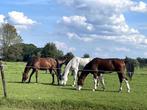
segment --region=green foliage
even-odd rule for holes
[[[1,36],[0,37],[3,51],[3,55],[6,60],[8,57],[8,52],[7,54],[9,46],[19,43],[23,42],[22,41],[22,39],[20,35],[19,36],[15,27],[7,23],[8,24],[3,24],[1,29],[0,34]]]
[[[52,58],[63,56],[63,52],[62,51],[57,49],[56,45],[53,43],[47,43],[44,48],[43,48],[41,53],[42,57],[54,57]]]
[[[83,58],[89,58],[91,56],[89,54],[85,53],[83,56]]]
[[[38,55],[39,51],[42,51],[40,50],[33,44],[21,44],[23,49],[23,54],[22,52],[23,60],[24,61],[28,61],[34,54],[34,56]]]
[[[5,74],[6,79],[7,83],[8,98],[6,99],[2,98],[2,91],[0,88],[0,108],[5,110],[28,110],[26,109],[33,110],[87,110],[140,110],[146,110],[147,108],[147,104],[146,106],[147,100],[146,101],[147,93],[147,87],[146,89],[147,82],[146,78],[147,74],[146,69],[147,71],[147,68],[141,69],[136,70],[134,75],[132,81],[129,81],[131,89],[131,93],[127,93],[125,82],[123,85],[123,89],[122,93],[118,93],[117,91],[119,87],[119,83],[117,74],[115,73],[109,74],[104,74],[105,81],[106,85],[106,90],[102,91],[101,85],[97,91],[93,92],[92,90],[93,86],[93,78],[91,74],[89,74],[85,81],[83,89],[81,91],[77,91],[72,87],[73,81],[72,76],[69,75],[69,79],[67,83],[67,86],[62,86],[50,85],[51,79],[51,75],[49,74],[45,74],[44,75],[45,71],[39,71],[39,83],[35,85],[35,75],[32,76],[32,83],[28,84],[29,83],[20,83],[21,81],[22,72],[23,72],[25,65],[25,63],[18,62],[12,63],[14,62],[6,62],[7,65],[4,66]],[[0,84],[1,86],[1,82],[0,80]]]
[[[7,55],[8,53],[7,58],[7,60],[10,61],[22,61],[23,57],[22,55],[23,53],[23,49],[21,45],[22,44],[13,44],[15,45],[11,45],[8,49]]]

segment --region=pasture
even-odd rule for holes
[[[76,89],[71,86],[73,84],[73,80],[71,75],[69,75],[69,79],[66,86],[63,86],[51,85],[51,75],[49,74],[45,74],[45,71],[39,71],[39,79],[38,84],[34,83],[35,82],[35,78],[34,74],[32,77],[32,81],[30,84],[26,83],[21,83],[22,73],[24,69],[25,65],[25,63],[19,62],[7,62],[7,64],[4,68],[7,87],[7,92],[8,96],[7,99],[3,99],[2,88],[1,86],[0,92],[0,107],[1,109],[10,110],[43,110],[47,109],[56,110],[69,110],[67,109],[74,110],[110,110],[114,109],[121,110],[146,110],[147,108],[147,98],[146,100],[147,94],[147,68],[141,69],[136,70],[132,80],[131,82],[129,81],[131,89],[131,93],[127,93],[127,88],[126,90],[125,83],[121,93],[116,92],[118,91],[119,84],[118,77],[116,73],[108,74],[110,75],[106,74],[104,76],[106,86],[106,90],[104,92],[100,86],[97,91],[94,92],[92,91],[93,87],[93,80],[92,75],[89,75],[84,84],[84,86],[81,91],[74,90]],[[55,83],[57,84],[57,82],[55,79]],[[1,85],[1,81],[0,84]]]

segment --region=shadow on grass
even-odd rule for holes
[[[49,83],[38,83],[44,85],[56,86],[60,86],[61,85]]]
[[[30,83],[27,82],[23,82],[23,83],[21,81],[7,81],[7,83],[16,83],[16,84],[38,84],[36,82],[30,82]],[[39,83],[38,83],[39,84]]]
[[[109,93],[107,92],[114,93],[120,93],[118,91],[114,90],[106,90],[98,89],[94,92],[105,92]],[[61,89],[70,90],[74,91],[78,91],[76,88],[74,88],[70,87],[72,88],[66,87],[63,86]],[[80,91],[94,91],[92,89],[84,88],[83,87]]]

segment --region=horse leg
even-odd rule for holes
[[[121,74],[119,71],[118,76],[120,83],[119,92],[123,91],[122,90],[122,83],[123,79],[122,72]]]
[[[102,85],[103,90],[105,90],[105,86],[104,79],[102,74],[101,73],[98,77],[98,83],[99,85],[99,80]]]
[[[52,69],[49,70],[51,75],[52,75],[52,83],[50,84],[54,84],[54,73],[52,73]]]
[[[60,76],[59,76],[57,71],[54,70],[55,75],[56,74],[58,84],[59,86],[59,80]]]
[[[55,75],[56,74],[58,85],[60,85],[60,79],[59,81],[60,77],[60,76],[57,71],[54,70]]]
[[[76,86],[77,78],[78,69],[74,69],[74,79],[73,77],[74,81],[74,82],[72,86],[75,87]]]
[[[100,84],[100,76],[98,76],[97,79],[97,85],[99,88]]]
[[[54,84],[54,73],[52,73],[52,83],[50,84]]]
[[[126,82],[127,90],[128,94],[130,91],[130,86],[127,79],[124,74],[123,72],[119,73],[118,74],[120,82],[120,87],[119,92],[123,91],[122,90],[122,82],[125,81]]]
[[[97,88],[97,75],[94,71],[93,76],[94,83],[94,87],[93,91],[95,91]]]
[[[37,69],[33,69],[30,75],[28,82],[29,84],[31,82],[31,78],[34,73],[36,70]]]
[[[130,86],[126,77],[124,80],[126,84],[127,88],[127,92],[130,93]]]
[[[36,70],[36,83],[38,83],[38,70]]]

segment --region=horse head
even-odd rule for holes
[[[26,65],[26,66],[23,73],[22,74],[22,83],[26,81],[28,78],[28,74],[31,68],[30,66]]]
[[[126,68],[128,77],[129,77],[131,81],[134,73],[135,66],[134,68],[134,66],[133,62],[132,62],[129,60],[127,60],[125,59]]]
[[[28,74],[24,73],[22,75],[22,83],[24,83],[28,78]]]
[[[67,80],[64,76],[64,74],[62,74],[61,77],[60,84],[62,85],[66,85]]]

